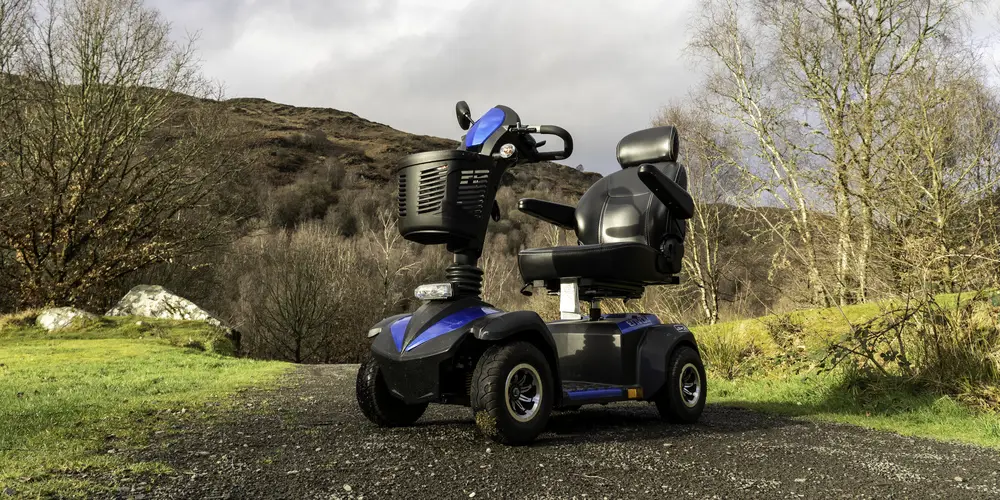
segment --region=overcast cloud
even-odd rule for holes
[[[697,0],[652,1],[568,0],[152,0],[178,32],[201,32],[199,47],[206,75],[225,82],[228,97],[256,97],[299,106],[329,107],[347,111],[404,131],[458,139],[462,132],[454,120],[454,101],[467,100],[476,116],[497,103],[514,108],[526,123],[562,125],[573,134],[576,146],[573,156],[563,162],[606,174],[617,168],[614,151],[617,141],[626,133],[646,127],[662,105],[681,99],[699,82],[696,72],[682,55],[689,16]]]

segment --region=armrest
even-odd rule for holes
[[[650,163],[639,166],[638,177],[665,206],[672,215],[679,219],[690,219],[694,213],[694,205],[693,200],[689,193],[673,180],[666,176]]]
[[[518,209],[522,212],[542,220],[563,228],[572,230],[576,228],[575,207],[558,203],[535,199],[526,198],[519,200]]]

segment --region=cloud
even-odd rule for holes
[[[617,168],[613,149],[623,135],[647,126],[660,105],[684,96],[698,78],[680,55],[685,42],[685,10],[692,0],[610,2],[561,0],[541,2],[490,0],[331,2],[322,0],[256,1],[155,0],[154,4],[179,29],[202,29],[201,49],[206,75],[225,81],[231,95],[262,97],[288,104],[338,108],[410,132],[457,138],[461,132],[454,120],[453,105],[460,98],[468,101],[477,115],[496,103],[512,106],[526,123],[562,125],[574,135],[577,151],[565,163],[607,173]]]
[[[660,106],[684,98],[700,81],[700,72],[682,55],[687,39],[687,20],[695,14],[696,0],[634,0],[615,2],[606,0],[239,0],[150,0],[180,32],[201,30],[200,48],[206,75],[225,81],[230,96],[260,97],[293,105],[340,108],[408,132],[457,138],[461,135],[453,114],[454,101],[467,100],[476,115],[496,104],[512,106],[526,123],[561,125],[574,135],[577,150],[565,163],[605,173],[618,169],[614,156],[616,143],[625,134],[648,126]],[[1000,9],[995,6],[977,10],[971,30],[984,43],[984,56],[1000,65],[1000,46],[996,34],[1000,28]]]

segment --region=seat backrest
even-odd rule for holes
[[[675,127],[657,127],[630,134],[618,143],[618,159],[623,169],[600,179],[582,196],[576,208],[576,233],[581,244],[594,244],[624,242],[642,243],[659,249],[668,260],[670,272],[679,272],[683,250],[683,242],[686,231],[686,221],[671,217],[666,207],[638,177],[638,165],[652,164],[665,175],[687,189],[687,176],[683,166],[675,162],[678,150],[677,133]]]

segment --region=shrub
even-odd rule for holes
[[[0,331],[10,328],[18,328],[29,327],[34,325],[39,312],[38,310],[30,309],[27,310],[0,316]]]
[[[985,407],[996,408],[1000,403],[1000,310],[980,293],[963,299],[958,297],[943,303],[931,297],[910,300],[855,328],[830,346],[825,366],[830,367],[845,363],[852,370],[863,376],[888,379],[901,377],[918,385]]]
[[[341,165],[329,162],[298,177],[294,183],[276,189],[271,195],[272,201],[271,221],[272,225],[288,229],[310,220],[321,219],[326,215],[330,207],[336,204],[339,199],[339,190],[342,184],[345,173]]]
[[[745,334],[740,328],[731,326],[721,326],[712,330],[711,334],[698,336],[699,347],[707,369],[719,376],[731,380],[738,377],[750,375],[754,371],[756,359],[764,352],[751,336]]]

